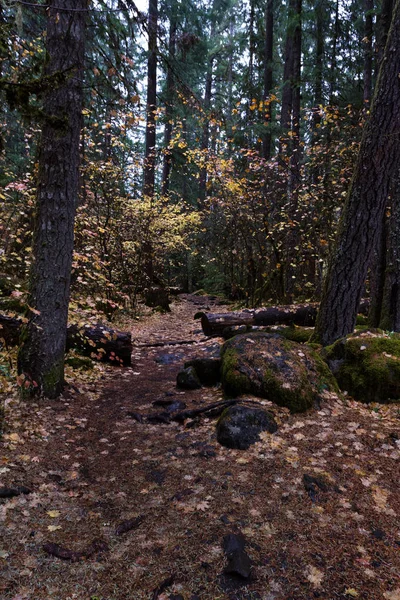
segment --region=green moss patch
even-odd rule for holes
[[[339,340],[332,345],[324,349],[323,356],[336,378],[340,388],[346,391],[357,400],[368,403],[373,402],[387,403],[393,401],[400,401],[400,336],[396,335],[388,336],[381,333],[365,333],[361,335],[351,335],[346,338]]]
[[[74,369],[89,370],[93,368],[93,361],[88,357],[79,356],[75,355],[71,355],[66,358],[65,363],[70,366]]]
[[[315,350],[287,339],[279,335],[258,332],[239,335],[229,340],[223,345],[221,353],[222,361],[222,382],[224,389],[227,394],[235,397],[244,394],[250,393],[260,397],[266,398],[279,405],[287,407],[293,412],[302,412],[312,407],[318,400],[320,395],[324,390],[337,391],[337,386],[332,375]]]

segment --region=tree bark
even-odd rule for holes
[[[264,105],[263,109],[264,117],[264,125],[267,129],[263,136],[262,150],[264,159],[269,160],[271,157],[271,149],[272,139],[270,131],[268,127],[271,121],[271,108],[269,98],[273,88],[273,45],[274,23],[274,0],[267,0],[265,14],[265,33],[264,56],[264,91],[263,95]]]
[[[346,201],[339,229],[337,245],[330,260],[314,337],[325,346],[353,331],[358,307],[363,290],[372,252],[376,246],[390,188],[393,179],[397,176],[400,159],[400,82],[398,76],[400,72],[400,0],[397,0],[379,75],[369,117],[365,125],[353,178]]]
[[[388,220],[388,226],[387,247],[386,254],[382,300],[380,314],[379,327],[385,330],[400,332],[400,194],[398,188],[400,181],[399,176],[392,200],[391,214]]]
[[[372,92],[372,65],[373,53],[372,49],[373,27],[373,18],[374,0],[364,0],[365,10],[364,50],[364,80],[363,97],[365,105],[368,107],[371,100]]]
[[[167,196],[169,189],[171,168],[172,166],[172,155],[169,146],[171,141],[172,135],[173,97],[174,99],[174,76],[172,66],[174,59],[175,61],[176,43],[176,33],[177,27],[175,5],[173,5],[170,23],[170,27],[168,49],[168,60],[166,80],[166,99],[165,120],[164,143],[164,156],[162,182],[162,194]]]
[[[149,0],[148,29],[148,41],[147,90],[146,112],[147,116],[145,140],[144,184],[143,192],[145,196],[153,197],[154,193],[155,179],[155,167],[156,135],[156,110],[157,100],[156,96],[157,84],[157,32],[158,10],[157,0]]]
[[[79,190],[79,151],[82,103],[82,89],[84,56],[86,0],[50,0],[47,15],[47,33],[46,44],[47,60],[45,74],[54,78],[55,84],[45,93],[44,102],[45,119],[40,146],[36,220],[33,245],[34,260],[30,278],[30,295],[29,304],[34,310],[22,336],[22,342],[18,359],[18,368],[36,387],[30,388],[52,398],[58,397],[63,388],[64,361],[74,232],[74,222]]]
[[[296,254],[295,248],[298,243],[298,189],[301,183],[300,168],[300,110],[301,98],[300,89],[301,67],[302,26],[301,22],[302,12],[302,0],[290,0],[289,9],[289,19],[287,33],[288,65],[285,69],[288,82],[285,78],[284,96],[288,99],[288,113],[283,115],[282,127],[290,131],[290,137],[286,142],[288,147],[289,163],[287,194],[287,211],[288,219],[291,224],[285,243],[285,296],[286,302],[291,302],[297,277]],[[282,99],[282,113],[284,104]]]

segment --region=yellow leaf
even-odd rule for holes
[[[378,508],[383,509],[386,507],[388,496],[389,495],[387,491],[377,486],[374,486],[373,491],[373,497],[376,504]]]
[[[46,528],[51,532],[53,532],[57,530],[61,529],[61,526],[57,525],[58,526],[54,525],[50,525]]]
[[[345,595],[347,595],[353,597],[358,597],[359,595],[359,593],[353,588],[347,588],[345,591]]]
[[[56,510],[50,510],[52,511],[47,511],[47,513],[51,518],[55,518],[60,516],[60,511]]]

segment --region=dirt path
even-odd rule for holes
[[[223,398],[218,387],[186,392],[175,389],[176,373],[189,357],[208,354],[216,342],[206,340],[193,316],[207,301],[189,296],[174,305],[171,315],[154,315],[134,327],[133,369],[98,367],[95,376],[83,376],[60,402],[42,402],[25,405],[12,398],[7,402],[8,427],[1,452],[1,485],[25,485],[33,492],[0,501],[0,525],[4,531],[0,548],[0,598],[6,600],[169,600],[284,600],[357,598],[369,600],[400,600],[399,459],[399,411],[394,407],[368,407],[334,397],[327,399],[321,411],[295,416],[274,408],[280,427],[277,434],[262,436],[262,440],[245,453],[220,447],[215,438],[215,422],[207,419],[188,424],[139,423],[129,413],[147,414],[161,410],[152,403],[172,398],[194,408]],[[226,563],[221,544],[226,533],[242,531],[253,566],[251,579],[241,581],[222,575]],[[322,488],[305,486],[304,475],[325,478]],[[173,346],[166,342],[179,341],[194,342]]]

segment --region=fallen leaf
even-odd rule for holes
[[[400,588],[396,588],[396,589],[392,591],[388,591],[384,593],[384,598],[387,600],[400,600]]]
[[[57,530],[61,529],[61,526],[57,525],[50,525],[46,528],[51,532],[53,532]]]
[[[210,505],[209,502],[205,501],[202,501],[196,505],[196,509],[204,512],[208,509]]]
[[[314,587],[320,587],[322,581],[324,577],[324,573],[315,567],[311,565],[308,568],[308,570],[307,579],[312,583]]]
[[[345,595],[347,595],[353,597],[358,597],[359,595],[359,594],[356,589],[352,588],[346,588],[345,593],[344,591]]]
[[[389,495],[387,491],[377,486],[374,486],[373,491],[373,497],[376,504],[378,508],[382,509],[386,508],[387,499]]]
[[[47,513],[51,518],[55,518],[60,516],[60,511],[56,510],[49,510],[51,511],[47,511]]]

